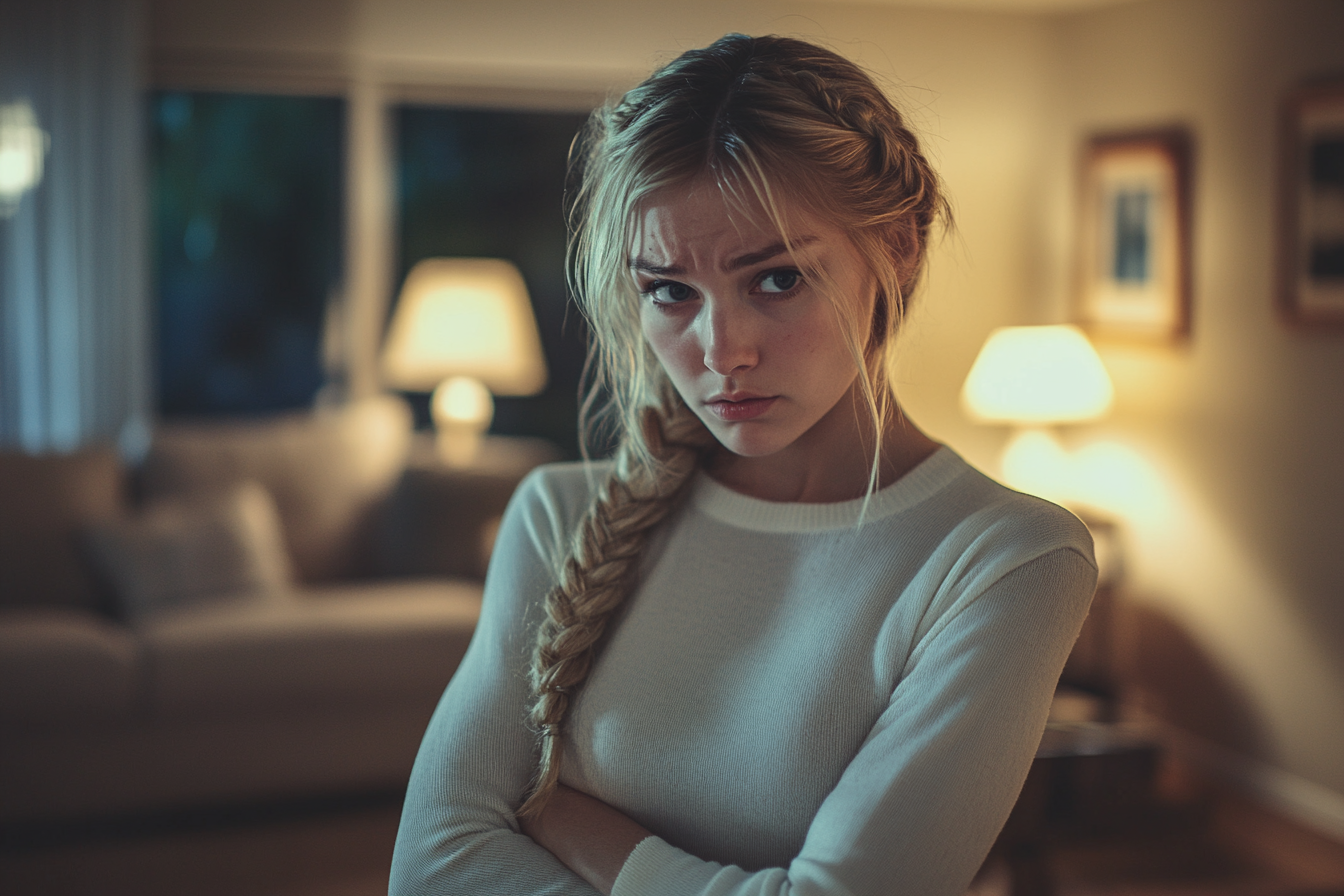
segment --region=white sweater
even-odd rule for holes
[[[627,813],[656,834],[635,848],[615,884],[615,895],[648,896],[703,894],[963,894],[1013,805],[1039,741],[1054,685],[1088,607],[1096,576],[1089,534],[1078,520],[1052,504],[1009,491],[944,448],[872,499],[858,529],[859,502],[784,505],[744,497],[699,474],[686,503],[649,547],[644,582],[629,601],[566,722],[561,780]],[[536,763],[535,741],[526,724],[529,663],[556,552],[561,551],[607,466],[571,464],[544,467],[524,480],[505,515],[487,580],[483,615],[474,639],[429,725],[411,779],[393,861],[392,896],[590,894],[594,891],[519,830],[514,815]]]

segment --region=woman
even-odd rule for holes
[[[500,530],[477,635],[430,724],[411,781],[393,863],[392,893],[847,894],[961,894],[1009,812],[1040,737],[1054,684],[1084,615],[1096,578],[1087,531],[1066,511],[997,486],[904,419],[892,389],[891,348],[903,309],[921,271],[931,228],[947,209],[937,179],[896,110],[857,66],[803,41],[732,35],[681,56],[595,118],[580,142],[571,249],[575,290],[594,331],[595,395],[604,395],[621,440],[613,462],[543,467],[520,486]]]

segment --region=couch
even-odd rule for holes
[[[401,401],[385,397],[334,409],[248,422],[161,425],[143,462],[132,469],[108,448],[37,457],[0,453],[0,825],[10,826],[397,786],[405,781],[427,719],[468,644],[478,613],[490,532],[522,470],[503,475],[439,475],[433,461],[415,462],[409,412]]]

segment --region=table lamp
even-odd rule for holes
[[[42,179],[44,156],[50,144],[49,135],[39,128],[32,108],[26,101],[0,105],[0,218],[10,217],[18,210],[19,202],[24,192],[35,187]]]
[[[472,464],[494,413],[493,395],[518,396],[537,394],[546,386],[547,373],[535,319],[524,281],[514,264],[500,259],[432,258],[420,261],[409,272],[401,291],[381,357],[385,383],[406,391],[432,391],[431,408],[439,454],[450,465]]]
[[[1068,325],[1004,327],[991,332],[973,365],[962,389],[962,405],[971,417],[984,422],[1013,424],[1016,428],[1002,455],[1002,475],[1009,486],[1057,501],[1069,500],[1072,490],[1071,458],[1049,428],[1059,424],[1084,422],[1101,418],[1109,408],[1114,394],[1111,380],[1094,348],[1079,328]]]

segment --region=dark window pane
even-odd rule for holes
[[[1310,252],[1310,259],[1309,268],[1310,276],[1315,279],[1344,279],[1344,241],[1336,241],[1318,240],[1311,245]]]
[[[1309,150],[1310,163],[1309,167],[1311,184],[1318,189],[1344,189],[1344,135],[1321,135],[1313,140]]]
[[[397,288],[413,265],[423,258],[440,256],[497,257],[515,262],[525,279],[537,317],[551,377],[544,394],[529,398],[497,398],[493,433],[547,437],[571,453],[576,453],[577,389],[584,356],[584,334],[576,311],[567,312],[564,259],[566,233],[562,207],[567,155],[571,141],[587,117],[585,113],[528,112],[413,106],[401,106],[395,111],[399,151],[399,259]],[[418,413],[427,420],[427,396],[418,396]]]
[[[152,94],[152,195],[158,299],[158,404],[163,415],[208,415],[254,413],[308,405],[322,383],[321,338],[324,309],[342,271],[342,208],[344,101],[334,98],[159,92]]]

